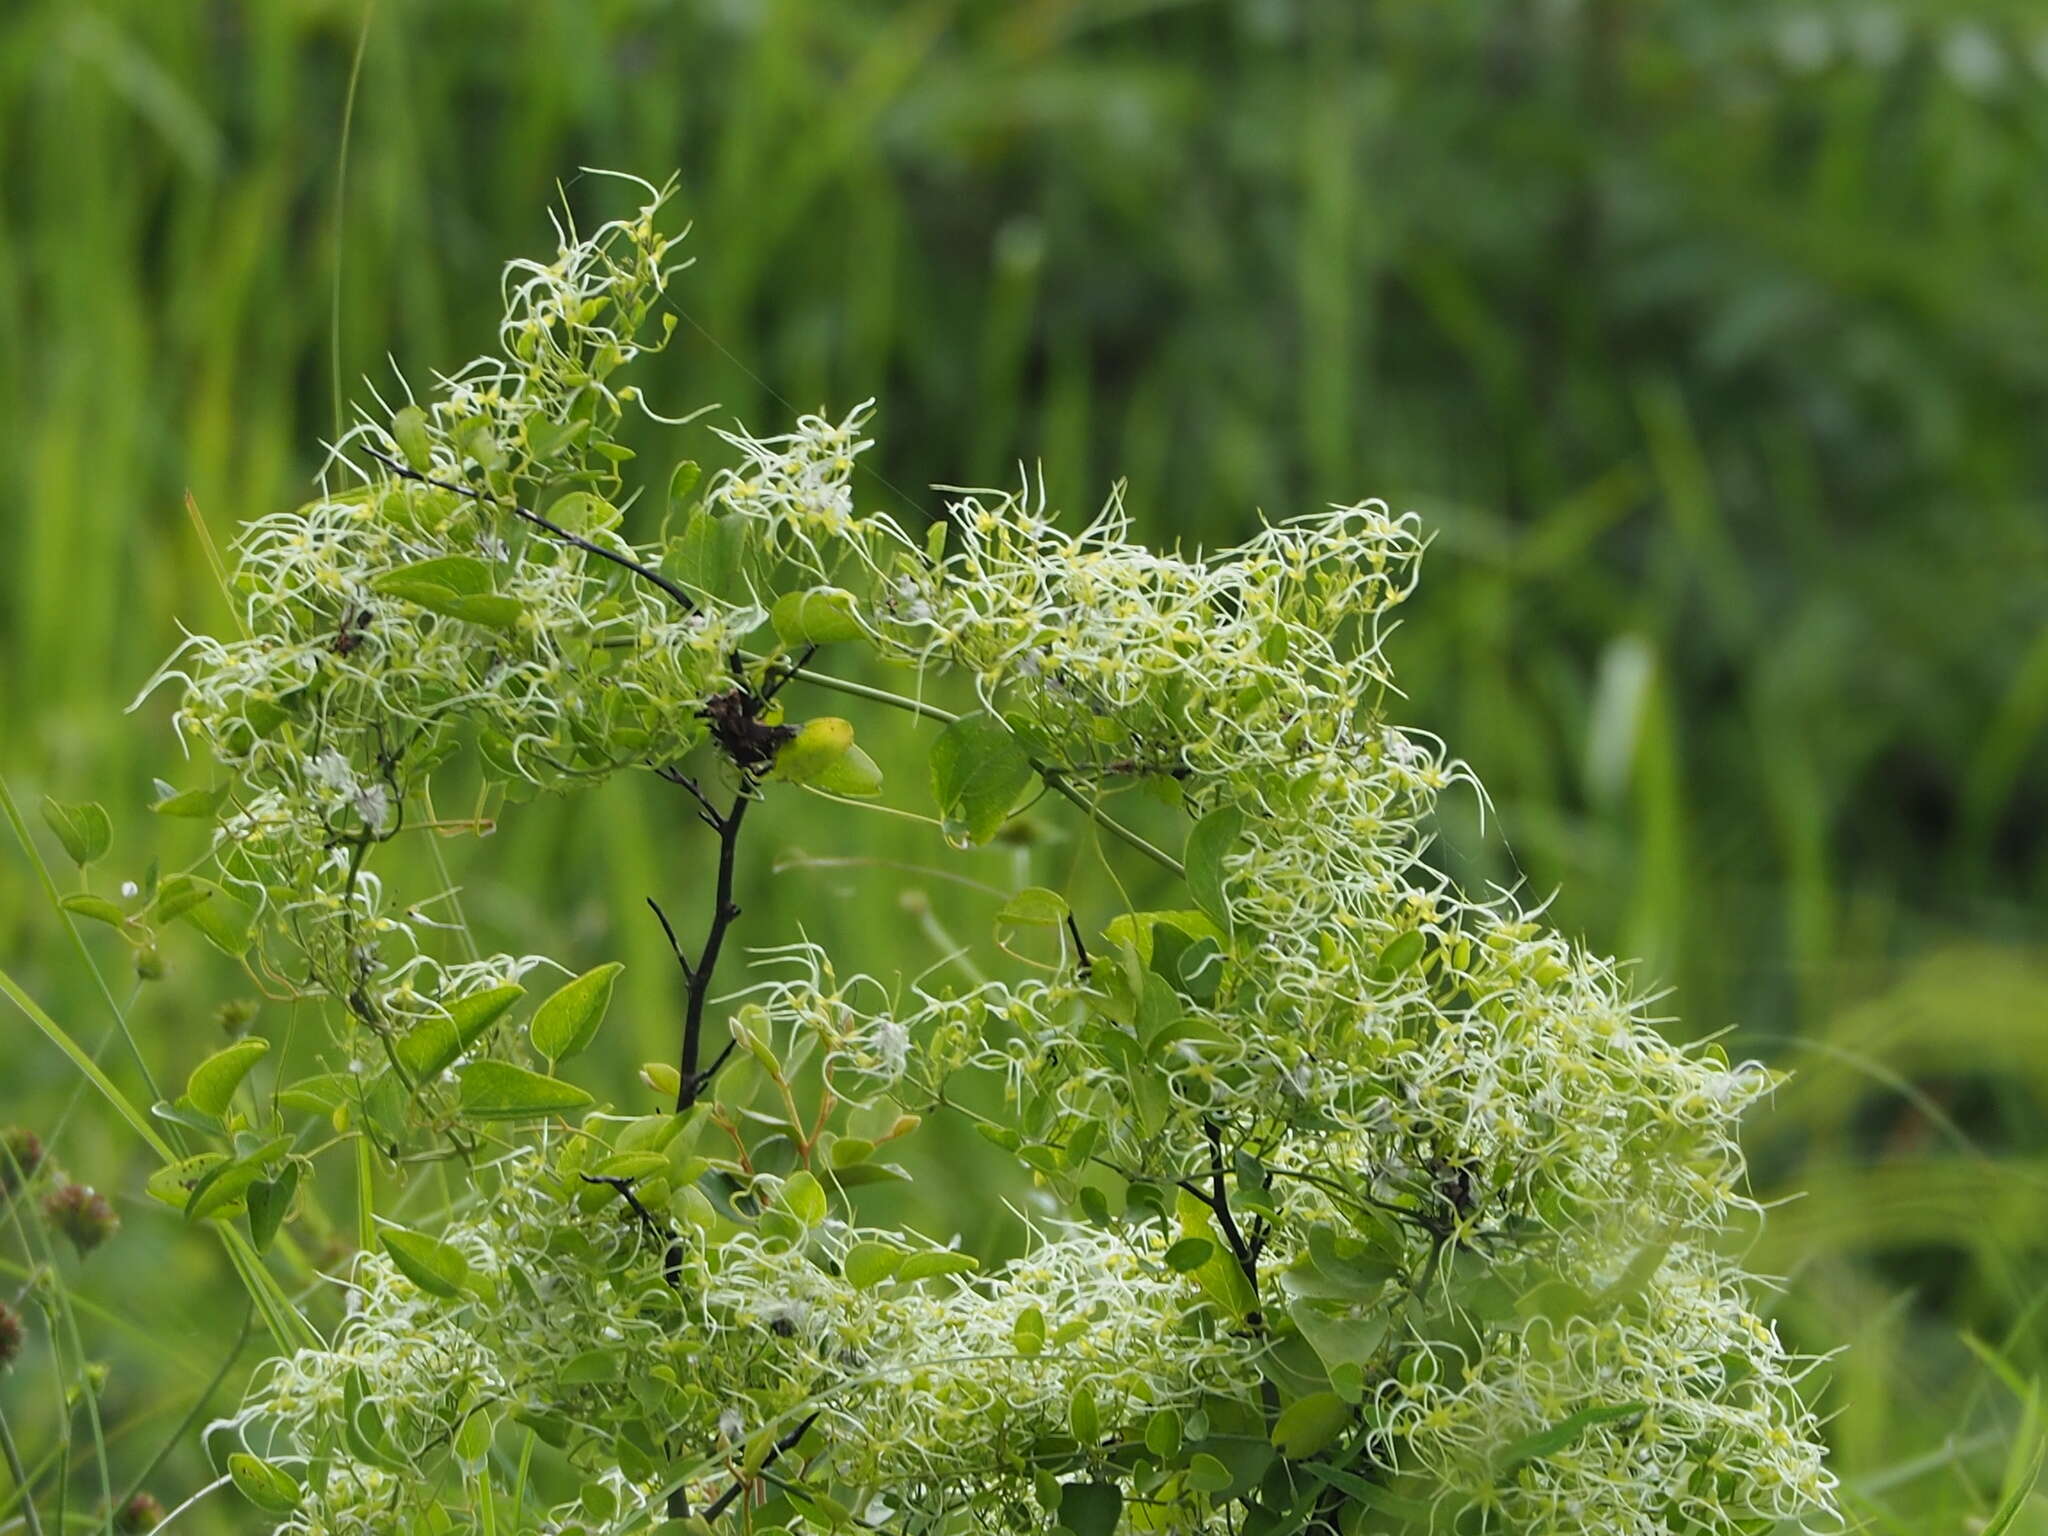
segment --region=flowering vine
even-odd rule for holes
[[[856,498],[872,409],[802,418],[786,436],[722,434],[736,461],[703,483],[689,463],[656,490],[632,482],[618,427],[642,402],[625,370],[673,327],[660,302],[677,268],[655,188],[645,208],[509,269],[499,351],[440,380],[430,399],[376,400],[335,446],[317,498],[245,529],[230,579],[238,632],[190,637],[154,683],[177,690],[176,729],[225,774],[187,807],[213,820],[211,866],[167,880],[112,917],[139,937],[180,918],[243,959],[269,993],[321,1002],[334,1025],[320,1070],[253,1098],[260,1033],[199,1064],[174,1113],[214,1145],[165,1169],[155,1192],[197,1219],[246,1222],[259,1249],[299,1213],[326,1146],[353,1146],[362,1191],[425,1160],[465,1172],[442,1211],[376,1222],[338,1280],[348,1305],[328,1334],[277,1348],[234,1419],[233,1481],[283,1532],[645,1530],[664,1520],[814,1529],[1294,1532],[1737,1533],[1829,1523],[1833,1489],[1800,1378],[1720,1237],[1761,1214],[1745,1192],[1736,1123],[1772,1082],[1764,1068],[1662,1037],[1614,964],[1559,936],[1512,897],[1468,898],[1427,857],[1436,797],[1472,776],[1438,741],[1394,723],[1382,638],[1415,583],[1423,532],[1376,501],[1270,525],[1236,550],[1188,555],[1135,543],[1119,503],[1070,530],[1030,492],[965,491],[918,537]],[[842,717],[791,718],[787,701],[825,688],[934,722],[928,776],[949,841],[987,843],[1038,790],[1063,796],[1186,891],[1161,909],[1087,914],[1040,886],[1015,892],[1000,921],[1046,934],[1056,960],[960,989],[846,974],[811,944],[758,953],[752,976],[727,965],[745,817],[795,786],[859,801],[883,776]],[[602,1106],[564,1070],[602,1026],[616,965],[568,978],[516,1022],[546,957],[475,954],[447,893],[387,891],[379,852],[411,831],[477,829],[518,801],[640,769],[665,777],[718,840],[707,930],[672,942],[687,1006],[674,1058],[644,1068],[657,1113]],[[971,1117],[1052,1199],[1010,1264],[857,1221],[847,1190],[905,1176],[888,1149],[936,1114]],[[895,692],[821,669],[819,654],[869,657],[916,682]],[[1105,809],[1138,786],[1182,831],[1151,838]],[[484,792],[464,822],[436,816],[430,783],[458,769]],[[952,675],[975,707],[959,714],[931,702]]]

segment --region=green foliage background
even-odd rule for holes
[[[226,621],[183,497],[222,543],[244,518],[302,500],[342,382],[454,365],[487,345],[505,257],[546,251],[549,202],[612,210],[578,165],[680,173],[697,266],[678,283],[678,342],[640,379],[655,399],[778,431],[794,410],[882,399],[872,500],[917,527],[938,483],[1009,482],[1022,461],[1076,514],[1123,475],[1140,530],[1157,541],[1232,543],[1268,514],[1379,494],[1440,531],[1394,657],[1414,723],[1439,731],[1489,785],[1498,814],[1447,819],[1443,856],[1470,883],[1523,881],[1598,946],[1639,956],[1688,1036],[1716,1030],[1799,1074],[1752,1126],[1760,1188],[1806,1198],[1776,1213],[1756,1262],[1789,1278],[1779,1315],[1805,1347],[1845,1346],[1825,1401],[1857,1516],[1881,1531],[1965,1531],[1999,1499],[2015,1401],[1963,1342],[1967,1331],[2023,1379],[2042,1367],[2048,1218],[2048,471],[2042,435],[2048,392],[2048,27],[2029,4],[1684,4],[1674,0],[1021,0],[1014,4],[736,0],[384,1],[369,21],[342,189],[338,175],[359,4],[22,1],[0,22],[0,767],[18,799],[102,799],[117,817],[114,879],[192,858],[191,834],[146,815],[152,776],[189,784],[160,705],[120,712],[178,633]],[[138,1472],[234,1341],[241,1303],[215,1249],[141,1197],[137,1148],[17,1013],[0,1025],[0,1118],[54,1131],[71,1172],[114,1194],[127,1229],[85,1266],[62,1261],[88,1353],[114,1364],[103,1406],[116,1467]],[[678,989],[642,899],[702,900],[706,846],[674,797],[624,783],[568,807],[530,806],[485,845],[453,847],[474,918],[520,947],[627,963],[610,1056],[588,1070],[623,1092],[632,1061],[668,1054]],[[755,845],[742,942],[810,934],[872,971],[921,970],[988,917],[948,885],[858,860],[937,863],[938,837],[910,822],[798,813]],[[9,838],[0,860],[0,964],[89,1043],[111,1018],[31,866]],[[132,1004],[153,1067],[173,1083],[219,1041],[213,1006],[248,987],[192,944]],[[972,876],[1010,885],[1084,858],[1082,825],[1046,811],[1042,846],[973,855]],[[935,1231],[990,1232],[1009,1220],[981,1179],[956,1173],[911,1213]],[[51,1443],[56,1385],[38,1353],[0,1391],[30,1450]],[[716,456],[702,428],[647,438],[649,460]],[[188,1444],[153,1479],[168,1499],[205,1480]],[[895,800],[920,808],[921,753],[904,749]],[[93,953],[125,1000],[126,954],[92,935]],[[226,1503],[187,1528],[233,1530]],[[2048,1531],[2041,1498],[2012,1529]]]

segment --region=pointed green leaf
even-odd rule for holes
[[[622,520],[618,507],[593,493],[577,491],[561,496],[547,506],[544,512],[548,519],[572,534],[585,537],[593,532],[611,529]]]
[[[854,743],[804,781],[807,786],[825,793],[859,799],[872,798],[880,794],[884,781],[878,763],[858,745]]]
[[[492,568],[482,559],[465,555],[448,555],[400,567],[383,573],[372,580],[372,591],[413,603],[430,611],[492,627],[508,628],[516,624],[524,609],[516,598],[494,593]]]
[[[385,1228],[379,1235],[381,1244],[397,1268],[421,1290],[438,1297],[451,1300],[461,1294],[470,1277],[470,1263],[458,1248],[420,1233],[402,1228]]]
[[[149,908],[149,917],[154,923],[165,924],[185,915],[200,903],[209,899],[213,893],[207,884],[186,877],[174,876],[161,886]]]
[[[1186,1237],[1175,1242],[1166,1250],[1163,1259],[1168,1268],[1181,1273],[1190,1273],[1199,1269],[1210,1260],[1216,1251],[1214,1244],[1204,1237]]]
[[[188,819],[213,819],[227,798],[230,786],[223,785],[217,788],[198,788],[164,794],[152,802],[150,809],[155,814]]]
[[[979,1260],[971,1255],[951,1250],[925,1250],[906,1255],[897,1271],[898,1278],[908,1282],[943,1275],[972,1272],[980,1268]]]
[[[529,415],[522,424],[522,432],[529,455],[535,460],[543,463],[552,460],[583,436],[590,426],[587,421],[556,422],[538,415]]]
[[[185,1097],[203,1113],[217,1117],[225,1114],[239,1085],[260,1058],[268,1052],[268,1041],[260,1037],[252,1037],[237,1042],[211,1055],[194,1068],[187,1081]]]
[[[741,564],[744,529],[739,519],[720,518],[701,507],[690,514],[679,536],[670,542],[661,561],[661,573],[685,587],[704,596],[721,596],[736,584]]]
[[[151,1173],[145,1181],[145,1192],[173,1209],[182,1211],[187,1208],[198,1185],[209,1173],[231,1161],[228,1153],[218,1151],[206,1151],[163,1165]]]
[[[128,914],[119,906],[106,898],[86,892],[79,892],[64,896],[59,903],[68,912],[119,928],[125,927],[129,922]]]
[[[112,831],[109,815],[98,803],[68,803],[45,797],[41,805],[42,818],[58,838],[68,856],[81,868],[104,856],[110,846]]]
[[[299,1178],[299,1164],[287,1162],[275,1177],[251,1183],[245,1195],[252,1243],[258,1253],[266,1252],[282,1223],[297,1189]]]
[[[235,1487],[249,1502],[266,1515],[283,1516],[291,1514],[298,1509],[302,1495],[301,1484],[288,1471],[245,1452],[234,1452],[227,1457],[227,1468]]]
[[[253,913],[242,900],[211,881],[195,876],[174,874],[163,882],[156,901],[162,906],[175,912],[218,948],[236,957],[248,950],[252,937]]]
[[[456,1432],[452,1446],[455,1457],[465,1470],[472,1474],[481,1471],[486,1462],[495,1435],[495,1423],[490,1413],[482,1408],[474,1408],[465,1416]]]
[[[684,460],[678,463],[672,474],[668,489],[670,507],[680,507],[687,501],[701,479],[702,468],[695,460]]]
[[[1243,812],[1234,804],[1221,806],[1207,814],[1192,828],[1186,842],[1183,859],[1189,890],[1198,907],[1228,933],[1231,927],[1225,859],[1232,852],[1243,830]]]
[[[416,471],[424,473],[432,468],[432,443],[426,411],[416,405],[409,405],[395,412],[389,433],[407,464]]]
[[[522,986],[509,983],[467,995],[446,1004],[446,1015],[422,1019],[394,1045],[395,1054],[415,1081],[432,1077],[445,1070],[525,993]]]
[[[520,1119],[559,1114],[586,1107],[593,1102],[590,1094],[578,1087],[504,1062],[480,1060],[458,1069],[460,1112],[471,1119]]]
[[[242,1208],[245,1195],[264,1175],[266,1170],[289,1150],[291,1137],[280,1138],[213,1168],[197,1180],[183,1209],[187,1222],[196,1223],[218,1215],[232,1216]]]
[[[1496,1475],[1504,1474],[1526,1461],[1550,1455],[1569,1446],[1589,1429],[1598,1425],[1639,1417],[1646,1411],[1646,1405],[1639,1402],[1611,1405],[1597,1405],[1582,1409],[1546,1429],[1535,1432],[1511,1443],[1500,1452],[1495,1462]]]
[[[1427,944],[1426,935],[1419,930],[1409,930],[1396,936],[1382,950],[1375,971],[1376,980],[1391,981],[1414,966],[1423,957]]]
[[[1206,1494],[1220,1493],[1231,1486],[1233,1479],[1231,1471],[1221,1460],[1205,1452],[1198,1452],[1191,1458],[1185,1476],[1186,1485],[1193,1491]]]
[[[540,1005],[529,1024],[529,1034],[535,1050],[551,1062],[559,1062],[577,1055],[591,1043],[608,1010],[616,977],[624,967],[620,963],[612,962],[593,968],[564,985]]]
[[[1064,922],[1071,911],[1066,899],[1057,892],[1045,887],[1031,886],[1017,891],[996,914],[996,923],[1017,926],[1057,926]]]
[[[1102,1433],[1100,1411],[1090,1388],[1085,1383],[1076,1387],[1070,1397],[1068,1407],[1069,1427],[1074,1440],[1084,1448],[1091,1447],[1100,1441]]]
[[[947,725],[933,742],[929,758],[935,797],[955,842],[984,844],[996,834],[1034,775],[1025,747],[1002,721],[984,712],[973,712]]]

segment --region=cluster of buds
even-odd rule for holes
[[[42,1204],[43,1214],[53,1227],[71,1242],[82,1257],[100,1246],[119,1230],[120,1218],[106,1197],[89,1186],[67,1182],[47,1195]]]

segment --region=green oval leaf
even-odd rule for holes
[[[298,1187],[300,1165],[287,1162],[276,1176],[252,1183],[245,1194],[252,1244],[259,1253],[267,1251],[282,1223]]]
[[[1224,805],[1212,811],[1196,823],[1187,837],[1183,859],[1189,891],[1198,908],[1228,933],[1231,927],[1224,860],[1235,846],[1243,830],[1243,812],[1235,805]]]
[[[473,1474],[481,1470],[485,1463],[495,1435],[495,1424],[490,1412],[476,1407],[465,1416],[455,1435],[452,1446],[455,1457],[465,1470]]]
[[[701,479],[701,466],[694,460],[680,461],[672,473],[668,488],[670,507],[680,507],[687,501]]]
[[[883,784],[883,777],[878,764],[857,744],[851,746],[804,781],[808,787],[827,793],[853,798],[872,798],[880,794]]]
[[[797,784],[811,784],[840,758],[853,749],[855,732],[851,722],[839,717],[817,717],[807,721],[777,750],[774,767],[775,776]]]
[[[416,405],[408,405],[395,413],[390,428],[391,436],[407,464],[416,471],[424,473],[432,468],[431,438],[426,411]]]
[[[380,1234],[381,1244],[397,1268],[422,1291],[446,1299],[458,1298],[470,1278],[470,1263],[459,1249],[421,1233],[402,1228],[386,1228]]]
[[[1079,1482],[1065,1484],[1061,1489],[1058,1523],[1076,1536],[1113,1536],[1122,1513],[1123,1495],[1117,1484],[1105,1482]]]
[[[234,1452],[227,1457],[227,1467],[233,1483],[243,1497],[265,1514],[280,1516],[289,1515],[298,1509],[302,1494],[301,1484],[288,1471],[245,1452]]]
[[[1102,1430],[1099,1408],[1089,1387],[1084,1384],[1075,1388],[1070,1398],[1068,1408],[1070,1431],[1075,1441],[1084,1448],[1092,1447],[1101,1440]]]
[[[183,1213],[187,1223],[197,1223],[215,1216],[232,1216],[244,1210],[246,1194],[262,1179],[269,1161],[289,1147],[289,1138],[282,1138],[255,1155],[238,1158],[216,1167],[201,1177],[193,1187]]]
[[[130,918],[116,903],[85,891],[64,896],[59,903],[66,911],[119,928],[126,927]]]
[[[544,512],[548,519],[572,534],[587,536],[593,532],[612,529],[621,521],[621,513],[617,507],[600,497],[588,492],[577,491],[561,496],[547,506]]]
[[[848,1283],[861,1290],[871,1289],[895,1276],[907,1256],[902,1251],[878,1242],[860,1240],[849,1248],[843,1261],[843,1274]]]
[[[1068,901],[1057,892],[1045,887],[1033,886],[1018,890],[996,914],[996,923],[1017,926],[1057,926],[1064,922],[1070,911]]]
[[[943,1275],[972,1272],[979,1269],[980,1261],[971,1255],[951,1250],[926,1250],[906,1255],[897,1271],[897,1277],[907,1282]]]
[[[784,1184],[781,1193],[782,1203],[789,1212],[807,1227],[816,1227],[824,1221],[828,1211],[828,1203],[825,1190],[816,1177],[807,1170],[800,1169],[791,1175]]]
[[[1418,930],[1408,930],[1389,941],[1381,952],[1375,971],[1375,979],[1382,981],[1391,981],[1415,965],[1423,956],[1427,943],[1426,935]]]
[[[160,1167],[150,1174],[145,1182],[145,1190],[149,1195],[174,1209],[182,1211],[188,1206],[197,1187],[211,1172],[229,1162],[229,1154],[217,1150],[198,1153]]]
[[[1181,1273],[1190,1273],[1201,1268],[1216,1251],[1215,1246],[1210,1240],[1200,1237],[1186,1237],[1175,1242],[1166,1251],[1163,1258],[1169,1268]]]
[[[516,624],[524,608],[516,598],[495,593],[491,567],[482,559],[465,555],[448,555],[403,566],[380,574],[370,583],[373,591],[416,604],[429,611],[491,627],[508,628]]]
[[[210,880],[188,875],[175,875],[163,881],[156,902],[194,927],[210,942],[228,954],[238,956],[247,951],[252,939],[253,913],[245,903]]]
[[[235,1043],[211,1055],[194,1068],[187,1081],[185,1096],[202,1113],[218,1117],[226,1112],[239,1085],[260,1058],[268,1052],[268,1041],[260,1037],[252,1037]]]
[[[229,787],[224,785],[217,788],[198,788],[162,794],[152,802],[150,809],[155,814],[188,819],[212,819],[227,799]]]
[[[1500,1452],[1495,1463],[1497,1473],[1505,1473],[1526,1461],[1550,1455],[1569,1446],[1591,1427],[1641,1416],[1647,1409],[1641,1401],[1620,1404],[1591,1406],[1578,1411],[1548,1428],[1533,1433],[1511,1443]]]
[[[434,1076],[446,1069],[524,994],[524,987],[509,983],[467,995],[446,1004],[446,1015],[422,1019],[393,1047],[398,1059],[416,1081]]]
[[[1335,1441],[1351,1421],[1352,1409],[1335,1392],[1321,1391],[1299,1398],[1282,1411],[1271,1430],[1271,1442],[1281,1455],[1293,1461],[1314,1455]]]
[[[551,1062],[559,1062],[577,1055],[591,1043],[608,1009],[612,997],[615,978],[624,966],[612,961],[589,970],[561,987],[540,1005],[529,1024],[529,1035],[535,1050]]]
[[[41,816],[63,846],[67,855],[81,868],[104,856],[110,846],[112,831],[109,815],[98,803],[66,803],[46,796],[41,803]]]
[[[778,637],[785,646],[797,647],[850,641],[862,638],[864,632],[858,617],[857,601],[852,593],[838,587],[822,586],[784,594],[773,605],[770,617]]]
[[[1012,1329],[1012,1342],[1017,1354],[1026,1357],[1034,1357],[1041,1352],[1045,1344],[1047,1331],[1045,1318],[1041,1308],[1034,1305],[1025,1308],[1015,1319]]]
[[[1198,1452],[1190,1460],[1185,1475],[1185,1483],[1192,1491],[1207,1494],[1219,1493],[1230,1487],[1233,1481],[1232,1473],[1222,1461],[1207,1452]]]
[[[1033,778],[1034,771],[1024,746],[1001,720],[978,710],[947,725],[933,742],[929,760],[934,796],[955,840],[977,845],[988,842],[999,831],[1016,802]]]
[[[580,1087],[503,1062],[482,1060],[458,1069],[460,1113],[469,1118],[485,1120],[530,1118],[564,1113],[591,1105],[593,1097]]]
[[[686,588],[707,596],[719,596],[736,584],[742,561],[744,526],[739,519],[719,518],[701,507],[690,514],[680,535],[669,543],[661,562],[662,573]]]

